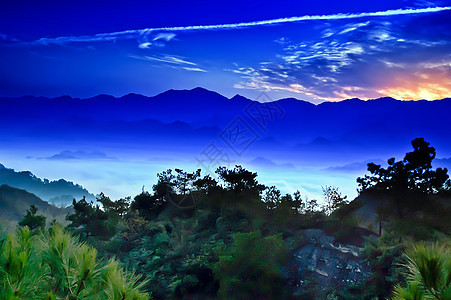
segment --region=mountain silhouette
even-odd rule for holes
[[[23,218],[27,210],[32,205],[36,206],[38,210],[37,214],[46,216],[49,223],[54,219],[56,219],[60,222],[65,222],[65,216],[72,211],[72,207],[62,208],[52,205],[33,194],[22,189],[18,189],[5,184],[0,185],[0,227],[4,226],[3,230],[10,231],[16,227],[18,221]]]
[[[398,153],[404,153],[411,140],[417,137],[423,137],[438,149],[438,157],[450,157],[451,141],[447,137],[451,129],[451,124],[447,121],[451,106],[451,99],[428,101],[402,101],[387,97],[366,101],[355,98],[337,102],[324,102],[316,105],[306,101],[289,98],[272,101],[266,96],[257,100],[269,101],[264,103],[238,95],[229,99],[215,92],[200,88],[189,90],[169,90],[152,97],[135,94],[129,94],[118,98],[107,95],[100,95],[86,99],[72,98],[68,96],[53,98],[27,96],[16,98],[0,98],[0,109],[3,113],[0,119],[0,133],[3,138],[0,145],[7,149],[18,147],[23,144],[52,145],[63,144],[67,151],[77,152],[84,149],[65,147],[75,144],[87,144],[102,152],[102,145],[122,145],[163,150],[179,151],[181,155],[187,155],[188,150],[198,153],[213,140],[223,141],[221,133],[231,128],[238,120],[255,138],[248,151],[249,159],[261,156],[271,160],[282,155],[288,163],[307,161],[331,161],[335,165],[343,165],[372,158],[383,158]],[[224,148],[231,146],[223,143]]]
[[[16,172],[15,170],[6,168],[2,165],[0,165],[0,185],[6,185],[12,188],[22,189],[33,194],[49,203],[70,205],[70,204],[75,197],[78,200],[84,197],[89,200],[93,200],[96,198],[84,188],[79,185],[63,179],[52,181],[45,179],[41,179],[32,174],[31,172],[27,171]],[[34,202],[30,204],[35,204]]]

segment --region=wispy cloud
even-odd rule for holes
[[[183,67],[184,70],[190,71],[203,72],[207,72],[206,70],[199,68],[195,67],[197,68]]]
[[[146,49],[151,47],[152,43],[148,42],[142,42],[144,43],[140,43],[138,47],[142,49]]]
[[[0,32],[0,41],[15,42],[20,42],[19,40],[15,38],[10,35],[6,34]]]
[[[64,36],[52,38],[42,38],[30,43],[32,44],[44,45],[73,43],[80,42],[94,42],[113,41],[121,39],[139,39],[144,36],[157,32],[180,32],[206,30],[227,30],[240,29],[259,26],[283,24],[284,23],[292,23],[304,21],[308,21],[323,20],[328,21],[369,17],[380,17],[430,13],[438,12],[447,10],[451,10],[451,6],[434,7],[411,9],[400,9],[372,12],[353,13],[347,14],[342,13],[325,15],[308,15],[257,21],[236,23],[212,25],[204,25],[173,27],[168,27],[148,28],[137,30],[129,30],[107,33],[101,33],[93,35],[73,36]],[[174,36],[167,35],[162,39],[170,40]]]
[[[173,33],[160,33],[156,35],[153,39],[153,41],[162,40],[169,41],[173,39],[176,35]]]
[[[160,57],[148,56],[142,56],[130,55],[129,57],[136,59],[143,60],[161,62],[171,64],[182,65],[186,65],[197,66],[197,64],[193,62],[188,61],[183,58],[175,56],[165,55]]]
[[[298,43],[291,42],[282,45],[282,52],[273,63],[247,66],[235,66],[234,72],[242,77],[243,81],[235,85],[236,88],[266,90],[283,90],[325,100],[337,100],[356,97],[367,99],[388,96],[400,99],[439,99],[451,96],[451,83],[446,79],[451,77],[451,34],[441,29],[451,26],[451,19],[444,21],[425,16],[412,19],[373,20],[369,23],[347,24],[333,28],[333,33],[328,27],[323,31],[321,39],[315,39]],[[324,33],[328,38],[324,40]]]
[[[207,72],[207,71],[199,67],[198,64],[187,60],[185,58],[178,56],[165,55],[157,57],[158,56],[145,56],[129,55],[130,58],[149,61],[166,64],[166,65],[176,69],[180,69],[188,71],[199,72]]]
[[[49,157],[42,158],[42,159],[55,160],[60,160],[91,159],[115,159],[108,156],[105,153],[98,151],[87,152],[83,151],[77,151],[65,150],[61,152],[53,155]]]

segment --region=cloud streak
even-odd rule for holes
[[[207,72],[207,71],[201,68],[195,63],[187,60],[181,57],[167,55],[159,56],[161,57],[143,56],[129,55],[130,58],[149,61],[153,62],[164,63],[171,67],[178,69],[182,69],[187,71],[202,72]]]
[[[431,99],[439,99],[451,96],[451,84],[448,79],[451,75],[451,36],[440,28],[447,28],[451,21],[424,17],[413,20],[372,21],[369,23],[347,24],[342,27],[335,27],[333,32],[328,28],[322,33],[329,37],[299,43],[289,42],[283,44],[283,51],[274,62],[248,66],[237,66],[232,72],[240,75],[243,81],[235,85],[236,88],[275,91],[287,91],[324,100],[339,100],[356,97],[368,99],[386,96],[407,100]]]
[[[186,65],[197,66],[197,64],[193,62],[188,61],[182,58],[174,56],[165,55],[161,57],[143,56],[138,56],[130,55],[129,57],[136,59],[151,61],[161,62],[171,64],[181,65]]]
[[[180,32],[197,31],[220,30],[226,30],[241,29],[269,25],[274,25],[288,23],[294,23],[304,21],[324,20],[328,21],[369,17],[378,17],[393,16],[417,14],[432,13],[451,10],[451,6],[445,7],[435,7],[412,9],[399,9],[382,11],[344,14],[342,13],[326,15],[310,15],[282,18],[267,20],[226,24],[208,25],[202,25],[175,27],[170,27],[148,28],[136,30],[129,30],[107,33],[101,33],[93,35],[75,36],[64,36],[52,38],[42,38],[27,44],[41,45],[60,44],[82,42],[95,42],[114,41],[120,39],[128,39],[139,38],[157,32]]]

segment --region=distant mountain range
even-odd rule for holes
[[[179,149],[184,151],[192,145],[198,152],[213,139],[217,138],[238,120],[254,137],[252,158],[263,157],[274,160],[263,152],[283,154],[287,159],[303,159],[307,161],[325,159],[336,160],[340,163],[350,163],[348,157],[353,157],[353,161],[361,161],[373,157],[384,157],[395,150],[404,151],[413,138],[422,136],[440,151],[441,157],[451,157],[451,140],[447,137],[451,129],[451,124],[448,120],[451,109],[451,98],[433,101],[401,101],[390,98],[381,98],[367,101],[352,99],[336,102],[325,102],[317,105],[304,101],[291,98],[272,101],[263,95],[259,100],[268,102],[262,103],[237,95],[229,99],[217,93],[199,87],[191,90],[171,90],[152,97],[130,94],[117,98],[105,94],[86,99],[72,98],[68,96],[53,98],[27,96],[18,98],[0,98],[0,133],[5,143],[57,143],[74,144],[80,142],[97,144],[148,145],[160,150]]]
[[[76,179],[86,185],[98,188],[97,192],[115,193],[121,197],[135,193],[143,185],[153,184],[150,174],[169,168],[203,169],[213,173],[218,165],[230,166],[241,164],[256,171],[266,171],[264,179],[269,181],[290,180],[285,186],[296,188],[304,183],[305,193],[319,193],[321,184],[338,185],[350,195],[355,192],[355,177],[364,175],[368,161],[382,163],[392,156],[401,159],[411,148],[410,141],[421,136],[437,149],[436,166],[451,166],[451,145],[450,98],[432,101],[403,101],[387,98],[368,100],[352,99],[336,102],[324,102],[317,105],[293,98],[274,100],[263,94],[257,99],[249,99],[239,95],[229,98],[202,88],[189,90],[170,90],[152,97],[130,94],[118,98],[104,94],[84,100],[67,96],[52,98],[28,96],[16,98],[0,98],[0,161],[10,163],[1,156],[12,157],[22,165],[24,159],[28,160],[31,170],[45,167],[78,171],[74,178],[66,172],[63,177]],[[53,182],[37,179],[28,172],[17,173],[3,168],[0,172],[0,183],[26,190],[49,202],[70,204],[73,198],[79,199],[85,195],[90,199],[95,199],[85,188],[63,180]],[[54,175],[58,179],[64,175]]]
[[[79,185],[62,179],[55,181],[50,181],[46,179],[40,179],[28,171],[17,172],[12,169],[8,169],[0,163],[0,185],[6,185],[12,188],[22,189],[35,195],[40,198],[39,200],[43,199],[49,203],[52,203],[56,205],[70,205],[74,198],[78,200],[85,197],[89,200],[94,200],[95,196],[87,191],[86,189]]]

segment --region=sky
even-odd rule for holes
[[[120,96],[130,93],[152,96],[170,89],[190,89],[199,86],[216,91],[228,97],[240,94],[252,99],[264,91],[273,98],[293,97],[313,102],[333,101],[351,98],[371,99],[386,96],[404,100],[439,99],[451,96],[451,1],[409,1],[401,0],[379,1],[147,1],[140,0],[122,1],[39,1],[5,0],[0,2],[0,96],[13,97],[27,95],[54,97],[64,95],[85,98],[101,94]]]
[[[392,0],[372,1],[352,0],[330,1],[261,1],[227,0],[159,1],[132,0],[126,1],[87,0],[69,1],[1,0],[0,5],[0,97],[18,97],[26,95],[53,97],[67,95],[86,99],[103,93],[118,97],[131,93],[153,96],[171,89],[192,89],[200,86],[230,98],[237,94],[256,100],[264,93],[270,100],[292,97],[316,103],[354,98],[367,99],[390,97],[402,100],[439,99],[451,96],[451,0]],[[185,153],[155,153],[146,148],[134,148],[128,145],[103,149],[99,145],[72,143],[63,146],[59,140],[20,144],[20,136],[13,147],[3,136],[0,140],[0,163],[17,170],[30,170],[39,177],[53,179],[64,178],[81,184],[94,193],[104,192],[116,199],[141,192],[142,185],[151,186],[156,173],[168,168],[184,168],[189,171],[199,166],[193,155]],[[249,164],[248,168],[257,171],[262,182],[268,185],[275,184],[285,192],[301,189],[302,193],[317,198],[321,197],[321,185],[336,184],[350,199],[356,195],[355,177],[362,175],[361,170],[346,174],[331,173],[326,163],[320,160],[322,164],[310,169],[303,164],[291,169],[264,168]],[[62,153],[85,153],[106,153],[106,157],[94,157],[74,160],[42,159]],[[365,157],[365,159],[385,159],[385,157]],[[239,163],[249,163],[250,158]]]

